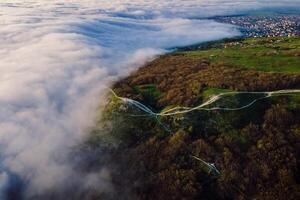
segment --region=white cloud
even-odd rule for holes
[[[28,1],[2,1],[0,5],[0,139],[1,154],[3,169],[17,174],[29,184],[28,189],[31,195],[68,184],[84,183],[88,187],[96,181],[89,175],[80,178],[66,160],[71,147],[79,143],[87,135],[87,131],[92,125],[97,114],[95,109],[103,97],[102,93],[104,86],[109,84],[118,77],[125,75],[156,55],[163,53],[166,48],[185,45],[227,37],[231,37],[239,34],[234,26],[217,23],[211,20],[194,20],[189,17],[204,17],[222,14],[232,14],[246,11],[251,9],[266,8],[272,2],[272,7],[290,6],[299,6],[298,1],[261,1],[247,0],[231,1],[227,0],[193,1],[170,0],[162,1],[122,0],[108,1],[104,0],[70,1]],[[100,181],[100,186],[107,188],[107,183]],[[0,185],[5,177],[0,176]]]
[[[6,199],[5,190],[6,190],[8,185],[7,186],[8,182],[8,176],[5,172],[1,172],[0,175],[0,198],[1,200],[5,200]]]

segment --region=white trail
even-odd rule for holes
[[[208,100],[201,104],[195,107],[180,107],[180,106],[163,111],[158,113],[154,112],[149,108],[145,105],[135,100],[130,99],[121,97],[117,95],[114,91],[110,89],[111,92],[115,98],[122,101],[127,104],[130,104],[147,113],[148,114],[146,115],[159,117],[160,116],[169,116],[189,113],[198,110],[202,110],[209,111],[218,110],[233,111],[242,110],[251,106],[257,102],[257,101],[275,96],[286,96],[300,93],[300,90],[296,89],[287,90],[283,90],[264,92],[227,92],[218,94],[211,97]],[[236,95],[238,94],[263,94],[267,96],[263,97],[262,97],[255,99],[251,102],[244,106],[235,108],[223,107],[219,107],[205,108],[205,107],[210,105],[221,99],[223,97],[230,95]]]

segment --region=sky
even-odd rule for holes
[[[20,0],[1,0],[0,5],[0,149],[0,198],[5,197],[5,192],[15,176],[25,184],[23,198],[28,199],[42,195],[48,191],[77,186],[88,190],[92,187],[101,188],[105,191],[112,192],[113,188],[107,180],[110,171],[105,166],[96,173],[79,174],[74,168],[69,156],[73,148],[84,141],[100,114],[97,108],[105,101],[106,92],[103,91],[116,80],[127,75],[134,70],[161,54],[166,53],[165,49],[240,35],[237,27],[226,24],[222,24],[204,18],[221,15],[246,14],[256,10],[268,9],[300,11],[300,0],[294,0],[230,0],[166,0],[162,1],[148,0],[76,0],[72,1]]]

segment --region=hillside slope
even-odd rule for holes
[[[236,111],[195,111],[190,113],[171,116],[157,117],[150,116],[131,106],[112,98],[106,109],[106,114],[99,124],[106,122],[107,126],[101,127],[94,131],[89,142],[97,148],[103,141],[103,131],[108,132],[108,137],[119,144],[109,151],[114,155],[111,164],[118,173],[112,175],[120,194],[130,194],[132,199],[300,199],[300,95],[296,95],[274,97],[262,100],[248,108]],[[158,111],[175,106],[196,106],[215,94],[230,91],[265,91],[300,88],[300,81],[299,38],[273,38],[271,39],[247,39],[243,41],[222,43],[204,50],[180,52],[162,56],[131,75],[115,84],[114,91],[120,96],[131,98],[142,102],[154,111]],[[229,96],[215,103],[215,106],[237,107],[248,103],[259,96],[246,94],[242,95]]]

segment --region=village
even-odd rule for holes
[[[300,15],[276,15],[274,16],[236,16],[216,17],[215,20],[222,23],[226,23],[234,25],[241,27],[242,34],[247,37],[285,37],[300,36]]]

